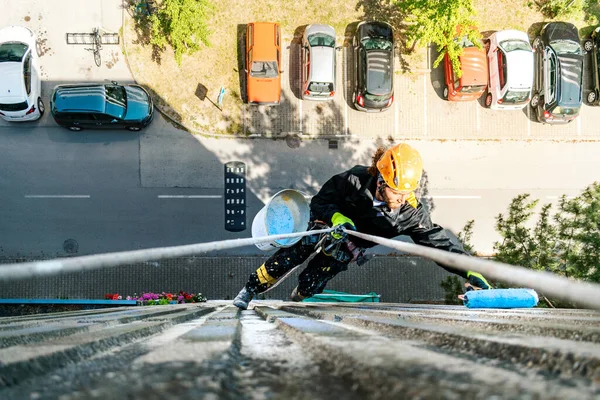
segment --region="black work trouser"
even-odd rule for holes
[[[257,270],[251,274],[246,285],[246,289],[254,294],[266,291],[282,277],[291,270],[305,261],[314,252],[314,246],[306,246],[299,242],[288,248],[281,248],[274,254],[262,265]],[[329,281],[340,272],[347,269],[349,262],[341,262],[320,252],[311,259],[306,267],[299,276],[298,281],[298,293],[304,297],[310,297],[323,291]]]

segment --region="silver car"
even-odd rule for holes
[[[333,100],[336,88],[336,37],[334,28],[328,25],[313,24],[306,27],[303,37],[302,44],[302,79],[301,84],[302,98],[308,100]]]

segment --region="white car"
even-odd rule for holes
[[[534,74],[534,60],[532,48],[526,33],[515,30],[504,30],[492,34],[486,44],[489,74],[488,92],[485,99],[485,105],[491,109],[500,110],[520,110],[530,101]]]
[[[41,85],[37,60],[36,41],[34,33],[25,27],[11,26],[0,30],[0,117],[8,121],[28,121],[40,119],[44,112],[44,105],[41,98]]]
[[[313,24],[306,27],[302,42],[302,69],[301,73],[302,85],[302,99],[307,100],[333,100],[336,89],[336,36],[334,28],[328,25]]]

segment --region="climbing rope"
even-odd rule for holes
[[[127,264],[196,255],[209,252],[253,245],[283,239],[295,238],[304,236],[332,232],[332,228],[286,234],[280,234],[254,238],[226,240],[180,246],[166,247],[119,252],[60,259],[0,265],[0,281],[23,279],[67,273],[87,271],[102,268],[114,267]]]
[[[583,307],[600,310],[600,285],[569,279],[547,272],[530,270],[523,267],[458,254],[400,241],[366,234],[350,230],[342,229],[344,233],[406,253],[426,258],[443,265],[465,271],[476,271],[492,279],[522,287],[532,288],[546,295],[574,303]],[[0,265],[0,281],[24,279],[105,268],[148,261],[196,255],[209,252],[253,245],[280,240],[332,232],[334,228],[328,228],[288,234],[273,235],[255,238],[223,240],[197,244],[120,252],[60,259]]]
[[[413,255],[421,256],[443,265],[465,271],[475,271],[482,274],[487,278],[527,288],[531,288],[548,296],[557,298],[574,303],[582,307],[600,310],[600,285],[567,278],[547,272],[527,269],[523,267],[464,255],[426,247],[411,243],[403,242],[396,240],[383,238],[349,230],[344,230],[348,234],[363,239]]]

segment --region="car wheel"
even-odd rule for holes
[[[449,92],[447,85],[445,88],[444,86],[443,95],[444,99],[446,99],[447,101]]]
[[[141,130],[141,128],[136,126],[127,126],[126,128],[127,130],[136,132]]]
[[[82,130],[82,128],[78,126],[69,126],[68,129],[72,131],[77,132]]]
[[[587,99],[588,103],[594,103],[595,99],[596,101],[597,96],[595,91],[592,91],[588,94]]]
[[[492,102],[492,97],[491,93],[487,93],[485,100],[485,106],[489,108],[491,106]]]
[[[43,115],[45,111],[45,107],[43,102],[41,98],[42,97],[38,97],[37,102],[38,109],[40,114],[40,116],[44,116]]]
[[[592,40],[586,40],[584,43],[584,50],[588,52],[592,50],[593,48],[593,44]]]
[[[532,108],[536,109],[539,103],[539,96],[538,94],[534,94],[532,97],[530,104]]]

